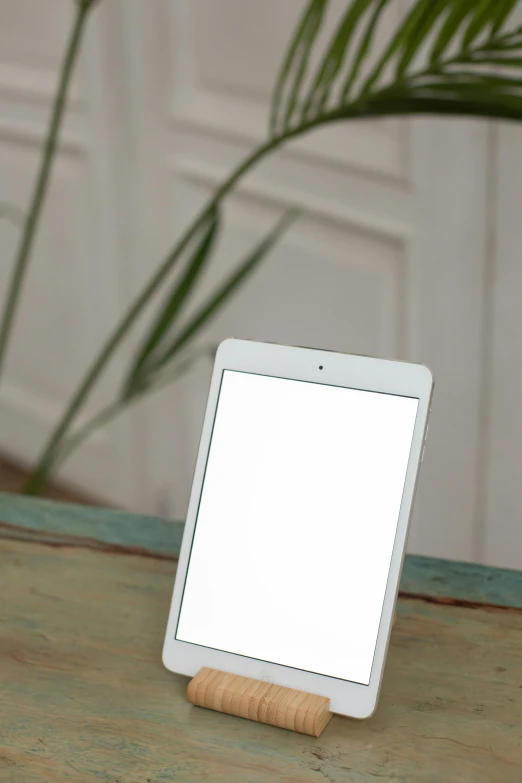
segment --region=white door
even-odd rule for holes
[[[263,267],[201,339],[212,343],[230,335],[422,361],[433,367],[436,383],[432,420],[410,543],[412,551],[464,559],[481,559],[486,555],[484,530],[475,521],[483,487],[483,465],[478,457],[486,446],[482,389],[484,331],[487,183],[491,133],[483,122],[424,120],[341,124],[296,142],[262,164],[243,180],[226,205],[226,223],[215,262],[204,283],[207,292],[275,222],[287,205],[297,204],[303,213]],[[264,138],[271,89],[284,48],[304,4],[301,0],[104,0],[94,14],[54,180],[53,191],[40,235],[9,374],[0,394],[1,448],[29,461],[88,360],[131,295],[152,270],[190,218],[234,165]],[[63,477],[93,494],[136,509],[181,517],[185,513],[210,369],[202,364],[193,374],[100,432],[63,470]],[[39,1],[36,22],[33,2],[0,0],[0,20],[10,23],[0,65],[0,145],[3,199],[13,194],[24,203],[42,133],[59,50],[63,44],[69,1],[63,0],[64,15],[54,12],[58,0]],[[123,365],[120,360],[100,393],[108,399]],[[0,228],[2,255],[13,247],[12,229]],[[389,25],[397,21],[400,3],[391,7]]]
[[[487,322],[484,344],[484,424],[488,447],[483,456],[481,490],[477,521],[485,562],[522,569],[522,483],[521,479],[522,457],[522,219],[522,129],[518,126],[505,124],[494,129],[494,151],[491,186],[492,210],[489,228],[489,245],[485,311]]]
[[[457,121],[421,120],[410,122],[349,123],[318,132],[272,157],[242,181],[227,205],[227,224],[207,289],[251,247],[289,204],[298,204],[303,214],[261,270],[203,338],[214,343],[229,335],[423,361],[431,366],[437,379],[432,422],[410,545],[413,551],[469,559],[482,557],[474,525],[478,468],[482,314],[487,131],[485,124]],[[161,192],[167,198],[168,237],[172,237],[243,155],[264,138],[271,88],[280,58],[304,2],[270,0],[179,0],[169,3],[129,4],[128,48],[140,58],[141,94],[134,97],[143,119],[143,146],[155,131],[162,140],[143,163],[143,169],[154,167],[158,176],[141,195],[141,209],[151,221]],[[206,366],[149,406],[146,427],[149,503],[159,496],[176,517],[185,513],[210,369]],[[389,23],[394,24],[400,11],[398,3]]]

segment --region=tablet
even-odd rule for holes
[[[213,372],[164,645],[163,660],[168,670],[192,676],[205,666],[329,697],[331,711],[361,719],[370,716],[376,707],[388,645],[418,471],[422,457],[433,383],[431,371],[422,365],[310,349],[231,339],[219,345]]]

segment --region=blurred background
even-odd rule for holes
[[[342,124],[312,133],[267,160],[242,181],[226,204],[226,226],[215,258],[195,299],[196,304],[277,219],[285,205],[299,205],[302,214],[260,269],[200,339],[208,343],[234,336],[428,363],[435,375],[436,394],[408,549],[416,553],[522,568],[522,361],[522,261],[522,127],[512,123],[426,118]],[[305,2],[296,0],[104,0],[93,13],[71,89],[68,112],[0,395],[0,490],[16,491],[88,365],[125,307],[195,213],[234,165],[265,137],[270,95],[282,56]],[[180,519],[185,515],[211,367],[206,359],[180,382],[138,404],[95,435],[61,468],[50,494]],[[32,187],[62,54],[73,17],[73,0],[0,0],[0,199],[25,208]],[[92,411],[110,399],[140,333],[139,328],[114,362],[90,403]],[[0,224],[0,293],[5,290],[19,230],[7,221]],[[392,30],[405,6],[397,0],[387,16]]]

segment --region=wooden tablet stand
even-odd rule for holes
[[[319,737],[334,713],[329,712],[330,699],[324,697],[254,679],[228,673],[205,667],[190,681],[187,690],[187,700],[193,704],[220,712]]]
[[[187,698],[190,703],[201,707],[314,736],[318,738],[334,714],[329,710],[330,702],[328,698],[250,678],[204,667],[198,673],[190,682],[187,689]],[[397,618],[394,612],[393,626]]]

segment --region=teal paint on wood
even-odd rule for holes
[[[179,554],[183,529],[183,523],[147,516],[135,515],[124,511],[91,507],[5,493],[0,493],[0,522],[16,526],[24,530],[35,530],[43,533],[62,534],[90,538],[110,544],[144,548],[153,552],[175,556]]]
[[[485,603],[508,607],[522,607],[522,572],[516,570],[496,568],[474,564],[417,556],[406,556],[400,587],[403,592],[441,598],[453,598],[462,601]]]
[[[92,538],[110,544],[132,547],[139,547],[154,553],[175,557],[179,554],[184,523],[131,514],[123,511],[110,510],[60,503],[52,501],[0,493],[0,521],[27,531],[36,530],[42,534],[67,535]],[[494,604],[509,607],[522,607],[522,572],[416,556],[406,556],[401,583],[401,591],[417,595],[424,595],[436,598],[452,598],[463,601]]]

